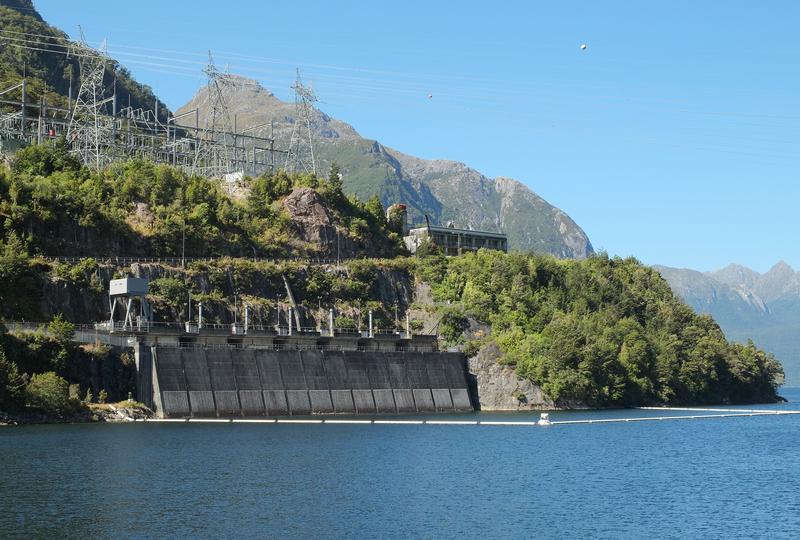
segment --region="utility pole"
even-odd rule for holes
[[[21,120],[21,137],[24,142],[25,138],[25,131],[26,117],[27,111],[26,112],[27,103],[26,105],[27,95],[27,88],[26,69],[25,65],[21,93],[22,97]]]
[[[181,263],[181,268],[185,268],[185,237],[186,227],[185,216],[182,221],[183,221],[182,225],[182,242]]]

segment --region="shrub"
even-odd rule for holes
[[[463,341],[463,332],[469,327],[469,323],[462,311],[457,308],[450,307],[445,309],[439,324],[439,334],[447,344],[455,344]]]
[[[48,325],[48,331],[58,343],[63,345],[69,343],[74,336],[75,328],[73,324],[65,320],[62,314],[57,314]]]
[[[73,411],[74,407],[69,398],[69,386],[66,380],[60,377],[54,372],[48,372],[40,374],[34,374],[27,386],[28,404],[32,407],[48,413],[65,414]]]
[[[17,152],[12,163],[12,170],[17,173],[23,173],[32,175],[47,176],[57,171],[69,171],[76,172],[81,170],[80,161],[70,153],[65,139],[62,135],[53,145],[32,145]]]

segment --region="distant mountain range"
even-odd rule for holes
[[[334,160],[342,170],[345,190],[365,199],[377,193],[385,205],[400,202],[408,206],[412,223],[423,223],[426,213],[435,224],[452,221],[459,227],[506,232],[511,248],[548,253],[564,258],[583,258],[594,252],[586,234],[567,214],[547,202],[517,180],[501,177],[491,179],[462,163],[445,160],[425,160],[405,154],[360,136],[353,127],[320,111],[314,110],[314,150],[320,160],[323,174]],[[283,102],[255,81],[236,77],[237,84],[224,86],[224,93],[231,117],[235,115],[238,131],[274,121],[274,135],[280,148],[287,148],[296,117],[294,104]],[[209,112],[208,89],[203,87],[177,114],[199,108],[201,126]],[[270,132],[270,127],[255,128],[255,133],[266,137]],[[194,115],[185,116],[186,126],[194,125]]]
[[[792,386],[800,384],[800,272],[796,272],[782,260],[765,273],[761,274],[744,266],[732,264],[718,271],[702,273],[697,271],[660,266],[654,266],[668,282],[675,293],[698,311],[712,315],[729,338],[738,341],[752,339],[761,347],[773,353],[783,363],[787,377],[787,384]]]

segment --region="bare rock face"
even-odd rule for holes
[[[327,242],[331,232],[336,236],[336,229],[331,214],[319,194],[311,188],[297,188],[284,199],[283,204],[296,227],[306,233],[304,237],[322,242]]]
[[[293,232],[298,239],[316,246],[320,255],[327,257],[336,257],[337,250],[342,257],[352,256],[356,250],[356,246],[345,231],[340,231],[337,239],[337,228],[338,224],[319,193],[310,188],[295,188],[283,201],[283,206],[291,219]]]
[[[498,361],[502,355],[496,344],[490,343],[480,349],[476,356],[469,360],[469,371],[476,377],[478,396],[481,410],[492,411],[537,410],[558,408],[554,402],[547,397],[539,386],[518,377],[513,367],[499,364]]]
[[[282,203],[292,221],[293,232],[302,240],[319,246],[321,251],[330,252],[331,244],[336,250],[337,230],[333,217],[319,194],[310,188],[296,188],[284,199]]]
[[[151,209],[148,203],[138,202],[134,206],[134,210],[131,215],[127,219],[128,223],[135,229],[151,230],[155,224],[156,218]]]

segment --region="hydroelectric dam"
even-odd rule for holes
[[[468,389],[463,356],[458,353],[372,350],[343,350],[296,347],[296,343],[286,348],[265,345],[221,346],[206,345],[186,347],[141,343],[138,353],[140,399],[163,417],[245,417],[323,414],[364,414],[467,411],[473,410]]]
[[[436,335],[413,335],[407,320],[405,330],[375,330],[370,312],[368,327],[363,330],[334,328],[334,317],[331,309],[327,327],[302,328],[298,315],[289,308],[284,321],[272,326],[250,325],[246,308],[244,321],[230,324],[203,324],[202,306],[196,322],[152,323],[146,298],[147,280],[134,278],[111,280],[109,292],[111,320],[76,331],[75,340],[87,343],[100,343],[133,351],[136,367],[136,399],[149,407],[161,418],[260,417],[323,414],[361,415],[473,411],[477,400],[468,383],[466,359],[462,353],[438,351]],[[120,309],[125,313],[122,321],[115,319]]]

